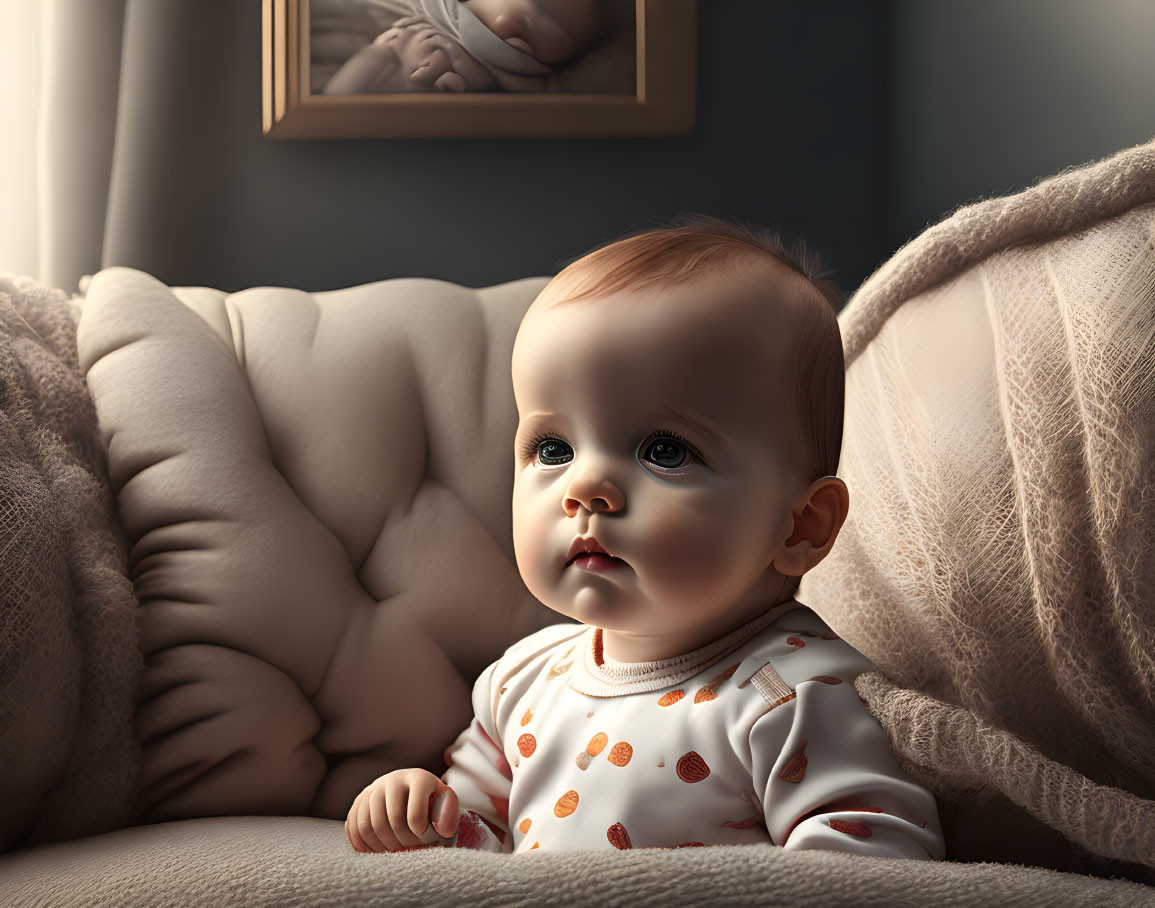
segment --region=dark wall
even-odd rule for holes
[[[1043,177],[1155,136],[1155,1],[1134,0],[699,0],[698,129],[687,137],[629,139],[518,139],[270,140],[261,136],[260,4],[252,0],[130,0],[105,263],[138,266],[173,284],[203,284],[231,290],[267,283],[323,290],[397,276],[427,276],[478,286],[549,273],[600,242],[687,211],[724,215],[780,228],[787,239],[801,236],[822,253],[842,290],[851,291],[906,241],[962,203],[1021,189]]]
[[[895,0],[893,40],[891,178],[892,194],[890,244],[894,249],[963,203],[1019,191],[1068,167],[1094,160],[1155,137],[1155,3],[1150,0],[951,0]]]
[[[104,264],[131,264],[174,284],[204,284],[231,290],[264,283],[326,289],[400,276],[428,276],[476,286],[554,272],[565,262],[605,240],[687,210],[729,216],[780,228],[787,239],[803,236],[822,253],[838,284],[850,291],[889,253],[881,230],[886,203],[881,174],[886,101],[882,62],[886,51],[883,6],[858,0],[770,2],[699,0],[699,126],[689,137],[623,139],[490,139],[272,140],[261,137],[260,3],[229,0],[135,4],[126,31],[125,88],[121,97],[121,127],[135,141],[119,145]]]

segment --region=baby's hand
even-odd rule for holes
[[[353,848],[361,852],[384,852],[424,845],[446,844],[456,834],[459,817],[459,803],[455,792],[435,775],[423,769],[403,769],[381,776],[364,789],[353,802],[345,825],[347,834]]]

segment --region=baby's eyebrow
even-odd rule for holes
[[[671,407],[664,407],[654,411],[655,415],[680,421],[689,426],[718,446],[724,446],[724,442],[721,434],[718,430],[707,424],[704,417],[697,419],[687,413]]]
[[[530,414],[520,421],[515,436],[520,437],[529,434],[538,426],[553,424],[557,419],[557,414],[550,412],[542,412],[538,411]]]

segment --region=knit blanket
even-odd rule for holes
[[[0,768],[0,850],[94,834],[121,827],[129,815],[138,759],[132,732],[135,688],[141,665],[136,645],[135,599],[128,575],[125,543],[115,519],[95,412],[77,361],[76,331],[81,301],[27,279],[0,273]]]
[[[1155,141],[1043,181],[1026,192],[965,207],[903,248],[858,291],[840,316],[847,364],[847,416],[841,473],[851,491],[850,515],[829,557],[804,578],[799,596],[882,670],[859,678],[858,689],[885,727],[902,764],[964,822],[943,829],[956,857],[965,833],[984,842],[986,859],[1015,860],[1023,840],[1049,834],[1077,847],[1060,859],[1069,870],[1078,853],[1088,857],[1087,868],[1155,879],[1155,372]],[[1010,832],[1004,823],[1013,804],[1027,821]]]

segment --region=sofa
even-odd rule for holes
[[[1044,180],[1024,192],[963,207],[903,247],[856,292],[839,316],[848,368],[842,475],[851,492],[851,512],[830,557],[804,577],[798,596],[878,667],[855,682],[904,768],[938,797],[949,855],[940,863],[746,846],[500,855],[453,848],[364,855],[350,848],[342,822],[356,793],[379,774],[408,765],[443,771],[442,752],[469,720],[471,682],[516,639],[559,619],[528,594],[513,563],[510,444],[516,420],[508,362],[519,320],[548,277],[473,289],[430,279],[398,279],[321,293],[266,286],[235,293],[166,284],[130,267],[101,270],[73,297],[25,278],[0,276],[0,905],[812,905],[1155,904],[1155,216],[1155,141]]]

